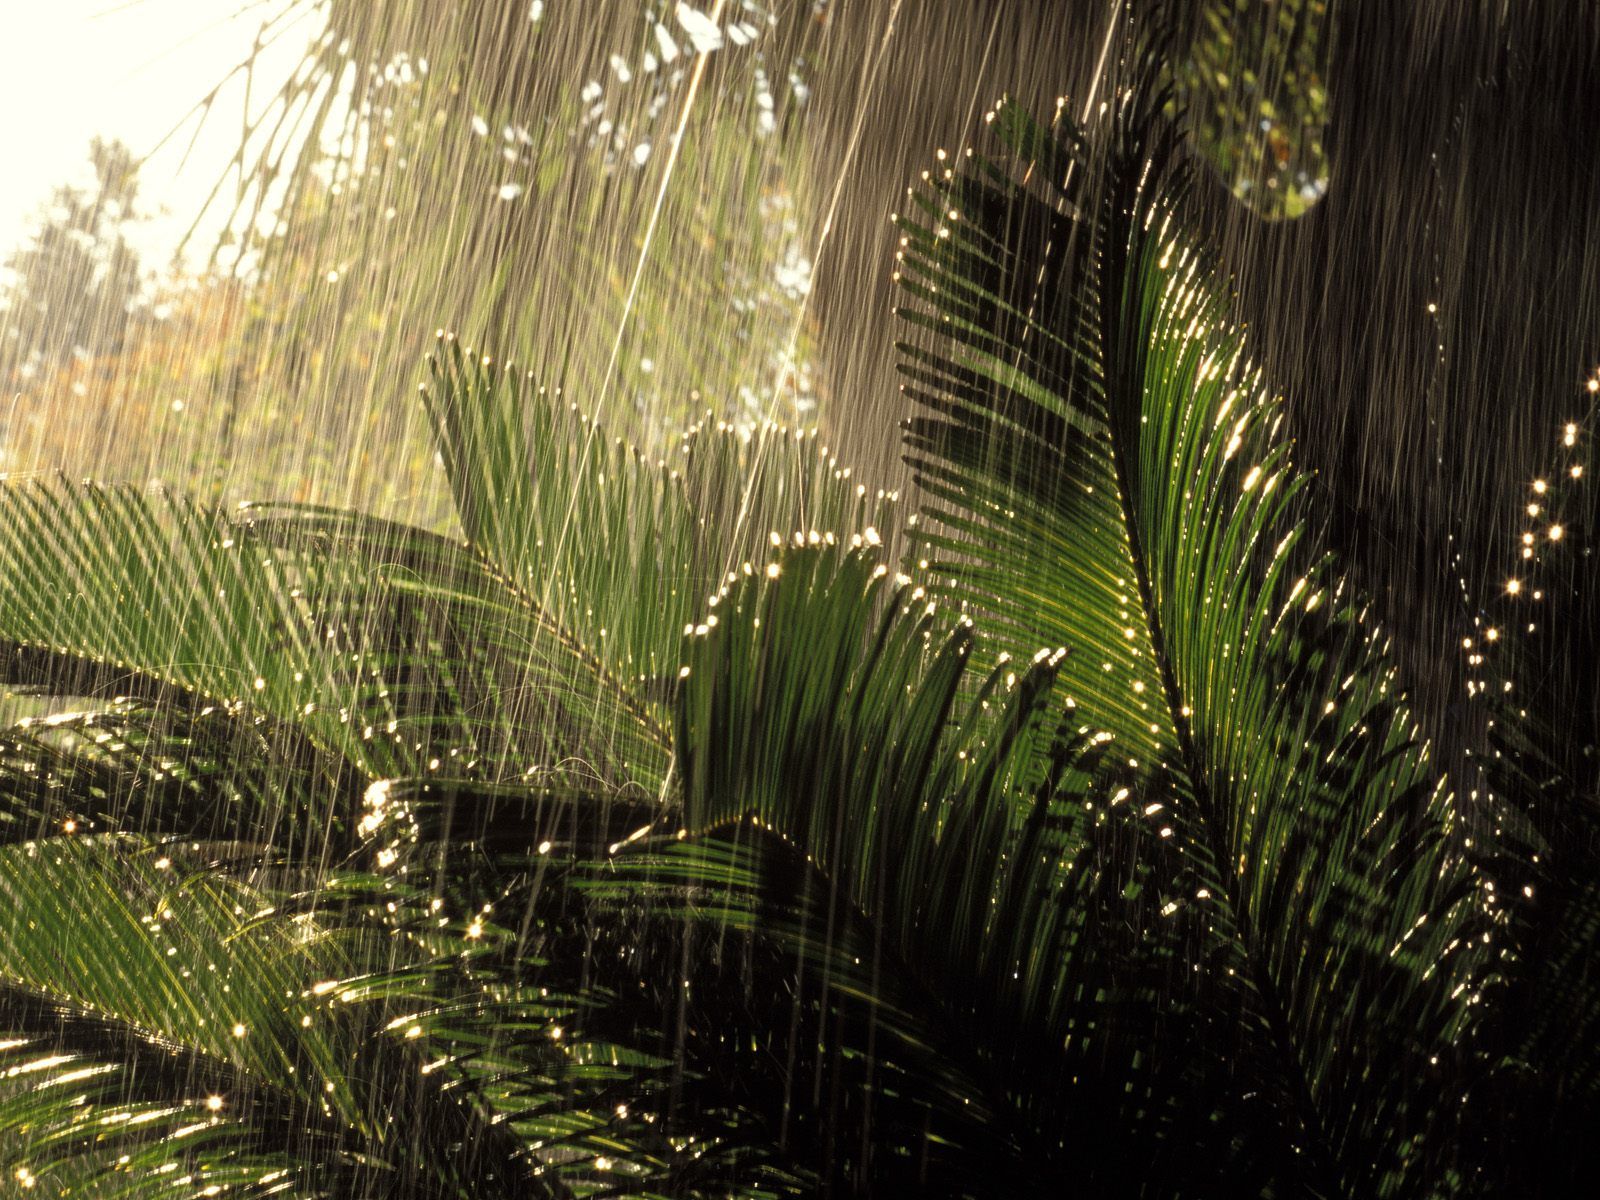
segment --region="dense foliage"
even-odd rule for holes
[[[1597,1112],[1594,789],[1550,722],[1521,707],[1520,622],[1485,614],[1476,681],[1499,733],[1464,777],[1409,708],[1376,618],[1325,547],[1318,484],[1297,466],[1278,397],[1230,315],[1231,288],[1193,211],[1168,97],[1147,70],[1080,126],[1062,109],[1047,127],[1007,102],[988,115],[994,151],[931,167],[901,223],[907,454],[918,476],[920,511],[856,478],[809,434],[698,427],[651,457],[618,442],[533,375],[441,339],[421,394],[463,539],[337,509],[283,501],[229,511],[132,488],[23,478],[0,489],[0,622],[6,683],[85,709],[24,721],[0,738],[0,1139],[7,1185],[93,1195],[471,1196],[872,1194],[1421,1197],[1557,1194],[1584,1178],[1577,1135]],[[1519,564],[1518,584],[1562,604],[1576,585],[1577,524]]]

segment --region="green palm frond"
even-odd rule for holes
[[[0,1099],[20,1133],[13,1167],[49,1184],[152,1194],[180,1167],[197,1194],[245,1194],[265,1176],[273,1194],[439,1196],[561,1194],[616,1183],[674,1181],[673,1194],[698,1194],[687,1182],[730,1178],[707,1155],[735,1130],[737,1113],[722,1113],[687,1140],[660,1118],[672,1087],[669,1059],[587,1028],[608,997],[587,963],[595,935],[570,913],[559,882],[576,855],[602,855],[658,812],[653,801],[599,791],[592,777],[560,789],[391,781],[369,787],[359,857],[375,874],[328,866],[328,847],[302,841],[324,825],[289,812],[251,816],[259,845],[242,863],[274,862],[274,872],[250,884],[235,871],[236,845],[188,840],[206,833],[182,819],[198,807],[118,803],[157,789],[190,739],[184,721],[132,710],[39,723],[12,732],[5,794],[10,803],[60,802],[29,828],[39,838],[0,848],[0,887],[7,902],[0,976],[0,1039],[29,1090]],[[90,769],[111,798],[100,815],[85,794],[58,820]],[[495,924],[494,906],[525,915],[520,933]],[[258,745],[241,740],[238,758],[271,761]],[[78,736],[110,727],[125,735],[102,744]],[[132,835],[99,831],[137,823],[152,826]],[[198,768],[184,783],[218,783]],[[53,778],[30,789],[35,770]],[[775,1177],[759,1165],[741,1173]]]
[[[229,1064],[181,1049],[161,1038],[55,1000],[7,987],[0,990],[0,1141],[0,1167],[7,1181],[48,1194],[145,1195],[189,1189],[187,1194],[262,1195],[319,1195],[307,1166],[336,1171],[337,1147],[317,1138],[321,1114],[280,1104],[259,1087],[240,1115],[239,1073]],[[299,1141],[297,1155],[273,1154],[263,1143],[286,1146]],[[210,1097],[233,1096],[231,1111],[211,1107]]]
[[[463,529],[470,543],[516,587],[535,599],[613,671],[632,684],[676,673],[682,633],[732,571],[770,551],[770,540],[831,530],[839,536],[880,536],[876,526],[892,519],[893,499],[863,485],[810,432],[764,425],[747,438],[726,424],[698,426],[669,444],[665,457],[652,461],[599,427],[558,392],[536,385],[531,375],[464,350],[453,337],[442,335],[423,394]]]
[[[975,695],[962,696],[971,642],[965,628],[939,638],[927,598],[864,549],[826,545],[788,550],[721,593],[694,640],[677,710],[686,843],[656,851],[657,889],[680,880],[689,891],[678,911],[718,930],[745,928],[798,977],[781,990],[755,982],[745,1003],[778,1030],[790,1024],[789,1067],[768,1084],[771,1097],[811,1087],[811,1100],[787,1099],[783,1119],[809,1135],[834,1179],[871,1190],[938,1185],[957,1195],[985,1188],[980,1174],[1017,1170],[1016,1185],[1046,1179],[1062,1134],[1027,1110],[1054,1097],[1024,1065],[1054,1025],[1055,956],[1081,929],[1072,893],[1087,881],[1063,874],[1053,831],[1054,777],[1026,807],[1011,798],[1036,744],[1054,734],[1040,724],[1039,704],[1058,665],[1046,655],[1021,672],[994,671]],[[869,1083],[855,1064],[864,1063],[875,1100],[863,1110],[840,1098]],[[1054,753],[1063,762],[1084,750],[1068,744]]]
[[[616,1190],[629,1195],[752,1196],[807,1194],[791,1156],[772,1143],[736,1090],[707,1077],[702,1063],[668,1035],[660,990],[671,986],[633,962],[648,937],[653,962],[670,939],[640,919],[641,890],[618,878],[647,842],[657,808],[581,786],[495,788],[421,780],[381,783],[368,795],[365,854],[384,883],[385,925],[428,947],[421,965],[350,980],[327,998],[341,1004],[378,1002],[415,1048],[450,1077],[460,1080],[545,1163],[549,1175],[580,1194]],[[602,912],[589,893],[597,879],[628,895],[629,902]],[[697,1021],[690,1038],[716,1041],[715,1019]],[[690,956],[678,957],[671,978],[700,969]]]
[[[596,437],[576,411],[539,402],[455,353],[439,411],[441,449],[471,542],[349,512],[306,505],[248,504],[232,517],[168,496],[49,480],[7,482],[0,612],[9,680],[42,698],[88,698],[89,710],[32,719],[6,733],[0,767],[5,833],[0,878],[20,928],[0,975],[36,1012],[74,1012],[80,1028],[117,1028],[117,1036],[71,1047],[17,1009],[17,1050],[103,1068],[103,1104],[140,1105],[139,1045],[167,1037],[192,1066],[243,1071],[257,1092],[296,1076],[271,1110],[320,1112],[326,1136],[290,1146],[263,1119],[207,1116],[206,1187],[231,1169],[360,1192],[367,1174],[410,1195],[482,1194],[470,1180],[488,1170],[498,1185],[723,1195],[802,1195],[806,1170],[773,1146],[739,1094],[666,1053],[639,1008],[637,979],[626,997],[591,964],[596,933],[588,899],[567,887],[579,861],[604,861],[661,826],[668,743],[655,715],[674,683],[686,625],[729,566],[780,539],[820,540],[817,525],[867,531],[886,500],[861,488],[811,437],[773,428],[747,440],[727,429],[690,431],[659,464]],[[106,1145],[84,1146],[65,1133],[55,1142],[29,1141],[34,1168],[108,1187]],[[200,1130],[150,1117],[128,1163],[181,1161]],[[570,552],[542,555],[537,534],[597,487],[601,501],[579,511]],[[605,634],[655,581],[662,601],[613,643]],[[579,611],[568,592],[548,607],[535,589],[562,574],[597,602]],[[137,914],[182,925],[168,946],[140,942]],[[69,910],[94,926],[70,954],[49,956],[46,946],[67,941]],[[633,557],[595,555],[595,529],[645,548]],[[194,910],[153,897],[181,876],[180,892],[208,898]],[[24,1104],[31,1129],[79,1127]],[[165,1008],[202,969],[210,986]],[[238,1045],[218,1031],[231,1021],[249,1032]],[[492,911],[524,913],[513,933]],[[502,522],[479,520],[487,496]]]
[[[1042,660],[1017,680],[997,672],[977,696],[955,701],[966,667],[967,635],[930,647],[931,618],[908,585],[891,583],[871,552],[834,545],[832,533],[740,574],[697,625],[678,699],[678,767],[684,804],[670,813],[564,789],[455,789],[427,781],[379,785],[363,822],[379,869],[425,889],[445,911],[475,914],[470,936],[484,942],[508,913],[522,916],[504,954],[474,960],[491,996],[584,997],[559,1019],[562,1045],[604,1044],[613,1070],[603,1078],[619,1113],[653,1113],[657,1133],[701,1146],[694,1169],[604,1113],[612,1170],[673,1194],[699,1194],[701,1186],[793,1192],[821,1179],[893,1189],[940,1177],[954,1194],[981,1188],[999,1160],[1021,1181],[1045,1177],[1028,1149],[1049,1136],[1014,1107],[1010,1073],[1039,1042],[996,1032],[1020,1023],[1033,1035],[1045,1021],[1025,1005],[1051,973],[1052,926],[1070,941],[1081,927],[1055,883],[1048,790],[1026,811],[1009,803],[1006,790],[1029,761],[1052,664]],[[488,1095],[523,1096],[553,1074],[545,1038],[504,1040],[480,999],[460,1017],[498,1044],[491,1056],[451,1055]],[[594,1152],[573,1129],[574,1171],[593,1170]],[[594,1120],[577,1090],[571,1120]]]
[[[676,1100],[679,1121],[721,1124],[721,1113],[735,1112],[782,1156],[779,1161],[810,1193],[849,1186],[870,1194],[1026,1194],[1048,1176],[1025,1152],[998,1070],[968,1038],[949,997],[931,988],[914,963],[885,942],[885,929],[849,902],[791,841],[745,820],[696,837],[655,839],[575,877],[573,886],[590,901],[602,923],[630,930],[625,956],[603,967],[619,981],[617,1003],[597,1012],[592,1020],[627,1040],[657,1040],[673,1048],[691,1085]]]
[[[478,777],[520,766],[525,775],[573,762],[615,787],[631,782],[651,791],[659,788],[667,770],[667,734],[639,697],[576,634],[472,547],[430,532],[353,513],[299,505],[251,504],[242,509],[240,522],[273,554],[364,564],[360,574],[304,594],[317,622],[325,626],[331,651],[357,661],[367,681],[350,704],[350,721],[367,745],[387,737],[402,749],[410,742],[411,758],[391,757],[385,776],[430,772],[449,777]]]
[[[472,1004],[409,1004],[441,1018],[418,1017],[416,1036],[466,1074],[535,1145],[553,1136],[546,1122],[559,1116],[574,1179],[604,1170],[655,1194],[805,1194],[814,1176],[906,1179],[899,1152],[828,1159],[828,1136],[856,1137],[854,1108],[831,1114],[797,1097],[787,1120],[770,1101],[800,1085],[795,1066],[769,1090],[780,1043],[827,1072],[870,1045],[898,1051],[880,1070],[906,1079],[904,1104],[880,1098],[868,1107],[920,1153],[920,1170],[960,1159],[945,1144],[964,1146],[970,1172],[974,1146],[1000,1147],[989,1122],[1004,1088],[990,1076],[988,1105],[970,1110],[981,1089],[949,1083],[933,1106],[940,1129],[930,1128],[923,1084],[950,1072],[929,1039],[959,1025],[908,969],[903,985],[923,1004],[886,1021],[887,999],[862,977],[826,1001],[827,1012],[848,1015],[848,1035],[830,1018],[815,1028],[829,1049],[813,1059],[805,1034],[774,1042],[788,1019],[759,1003],[748,1027],[737,1023],[751,998],[782,995],[794,968],[791,938],[824,911],[835,886],[763,832],[744,845],[744,815],[782,826],[808,799],[838,805],[857,794],[875,800],[878,815],[908,818],[946,787],[957,792],[927,823],[950,809],[979,820],[987,851],[974,857],[964,835],[943,842],[944,859],[968,861],[969,901],[1010,844],[1011,809],[991,800],[1019,730],[984,718],[986,699],[970,703],[969,732],[955,733],[949,708],[965,665],[964,638],[951,643],[925,678],[927,620],[904,589],[884,614],[894,649],[859,662],[886,574],[864,550],[847,550],[819,531],[817,546],[788,547],[775,566],[747,567],[698,624],[678,701],[682,812],[595,793],[592,785],[495,789],[427,780],[386,782],[370,790],[363,824],[375,869],[423,890],[446,913],[472,914],[463,936],[480,945],[499,937],[504,949],[474,958]],[[841,728],[791,743],[818,763],[841,749],[840,735],[862,739],[863,753],[832,779],[791,756],[761,754],[756,738],[778,751],[791,717],[784,703],[797,703]],[[803,968],[829,962],[858,974],[877,927],[856,919],[836,941],[815,925]],[[812,688],[807,665],[831,663],[856,697]],[[812,880],[790,920],[783,885],[797,870]],[[515,1015],[531,1002],[541,1006],[543,1034],[506,1037],[534,1020]],[[1038,684],[999,706],[1026,712]],[[550,1081],[565,1080],[565,1107],[550,1108]],[[718,964],[747,960],[757,968],[747,980]],[[848,871],[841,844],[819,861]],[[909,687],[917,694],[907,719],[895,715]],[[672,833],[682,821],[696,830],[684,841]],[[917,914],[894,910],[891,915],[914,927]],[[765,799],[780,789],[792,806]]]
[[[0,942],[0,1016],[5,1034],[51,1080],[80,1059],[123,1068],[127,1088],[112,1088],[95,1110],[115,1133],[127,1102],[153,1100],[167,1080],[166,1108],[150,1108],[151,1119],[163,1122],[199,1105],[202,1126],[240,1126],[215,1132],[238,1151],[274,1157],[338,1193],[399,1182],[402,1195],[436,1196],[536,1194],[537,1165],[522,1144],[489,1121],[473,1096],[424,1070],[415,1048],[357,1006],[328,1006],[323,997],[375,957],[394,963],[396,943],[381,927],[365,933],[340,923],[340,887],[320,887],[322,911],[297,909],[286,896],[218,870],[191,848],[117,836],[60,835],[0,849]],[[7,1097],[29,1136],[18,1142],[35,1164],[55,1153],[65,1171],[118,1170],[103,1141],[75,1138],[42,1094]],[[138,1122],[133,1133],[147,1161],[183,1156],[196,1131],[180,1123],[166,1133]]]
[[[235,519],[186,501],[120,487],[75,486],[55,481],[24,481],[1,486],[0,635],[25,650],[110,665],[192,693],[192,706],[246,703],[377,777],[431,771],[530,770],[575,757],[619,783],[632,779],[655,789],[666,772],[666,740],[636,702],[597,671],[595,662],[469,549],[432,534],[351,514],[282,506],[247,508]],[[33,671],[25,682],[48,690]]]
[[[1080,779],[1096,810],[1133,805],[1156,817],[1144,841],[1164,844],[1172,873],[1152,876],[1170,920],[1146,927],[1150,955],[1174,954],[1194,965],[1194,991],[1172,1008],[1215,1040],[1216,1059],[1197,1055],[1195,1079],[1234,1145],[1212,1148],[1242,1174],[1315,1195],[1425,1194],[1452,1153],[1445,1137],[1420,1150],[1418,1140],[1450,1113],[1433,1080],[1475,998],[1463,994],[1478,926],[1470,878],[1452,844],[1449,794],[1404,706],[1377,627],[1316,545],[1307,479],[1294,470],[1280,404],[1249,360],[1243,333],[1228,321],[1226,283],[1186,221],[1175,133],[1161,125],[1159,92],[1124,91],[1093,138],[1062,116],[1047,130],[1005,102],[988,119],[1016,167],[976,156],[928,175],[904,229],[899,269],[910,298],[904,315],[924,336],[903,347],[906,390],[923,411],[907,425],[906,448],[927,497],[918,553],[939,594],[978,618],[996,650],[1025,655],[1040,645],[1068,647],[1055,697],[1137,775],[1133,783]],[[1210,1137],[1203,1121],[1166,1145]]]
[[[971,630],[942,631],[924,591],[890,575],[869,551],[823,544],[789,549],[720,594],[693,638],[677,708],[683,827],[623,846],[576,884],[613,913],[648,922],[624,952],[660,1009],[677,1014],[675,1046],[689,1069],[736,1084],[784,1144],[836,1186],[880,1194],[1030,1195],[1070,1172],[1089,1189],[1115,1192],[1136,1147],[1164,1124],[1212,1122],[1216,1096],[1188,1091],[1199,1076],[1183,1037],[1208,1035],[1183,947],[1148,943],[1175,928],[1197,941],[1204,925],[1165,906],[1154,881],[1182,869],[1182,859],[1141,806],[1115,803],[1085,822],[1097,805],[1077,781],[1137,778],[1113,759],[1114,746],[1047,713],[1060,654],[970,677]],[[1166,1181],[1179,1191],[1225,1178],[1229,1163],[1192,1161]],[[1167,1028],[1183,1005],[1182,1035]],[[1139,1164],[1158,1171],[1146,1146]]]

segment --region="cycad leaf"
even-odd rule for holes
[[[593,1170],[595,1135],[617,1138],[610,1169],[677,1194],[702,1190],[688,1164],[654,1149],[636,1114],[658,1113],[662,1132],[696,1136],[704,1187],[795,1189],[806,1178],[894,1188],[938,1185],[958,1194],[979,1186],[1001,1153],[1010,1181],[1045,1177],[1031,1146],[1060,1135],[1019,1110],[1012,1089],[1051,1109],[1050,1006],[1060,998],[1056,948],[1081,926],[1057,885],[1056,840],[1043,825],[1053,794],[1021,809],[1006,794],[1015,768],[1026,764],[1051,666],[1041,662],[1016,681],[999,672],[974,696],[959,698],[968,641],[963,634],[929,647],[932,617],[906,582],[891,582],[873,555],[822,542],[741,573],[697,625],[679,695],[679,765],[686,802],[665,829],[655,810],[584,795],[397,782],[373,790],[365,820],[380,869],[422,886],[447,913],[474,913],[473,940],[506,939],[499,957],[474,959],[491,996],[526,1005],[536,982],[549,1002],[572,1005],[556,1022],[573,1053],[601,1042],[615,1070],[607,1085],[624,1116],[595,1115],[581,1078],[570,1080],[573,1125],[563,1136],[574,1178]],[[560,1072],[545,1040],[508,1040],[483,1026],[493,1052],[450,1057],[520,1122]],[[442,1004],[418,1023],[425,1044],[469,1045],[478,1016]],[[501,913],[520,914],[520,932],[495,931]],[[875,1078],[889,1090],[856,1100],[856,1087]],[[1013,1075],[1029,1051],[1044,1065]],[[953,1061],[945,1043],[970,1043]]]
[[[837,888],[786,838],[740,821],[707,835],[656,839],[576,875],[571,886],[590,900],[604,925],[622,924],[635,932],[625,956],[601,969],[618,978],[617,1003],[596,1016],[593,1023],[669,1043],[697,1086],[679,1098],[680,1112],[692,1106],[743,1112],[812,1184],[889,1195],[1029,1194],[1044,1174],[1022,1149],[1003,1084],[945,995],[929,988],[914,965],[885,944],[885,929],[842,898]]]
[[[1225,284],[1183,219],[1183,174],[1172,165],[1176,134],[1160,125],[1161,96],[1125,91],[1093,143],[1062,118],[1057,134],[1004,103],[989,122],[1020,161],[1015,172],[980,157],[928,177],[906,231],[899,272],[913,298],[905,315],[928,334],[905,348],[903,369],[922,414],[908,423],[906,447],[927,499],[920,554],[938,585],[1013,655],[1044,645],[1067,647],[1055,694],[1139,776],[1131,795],[1087,778],[1081,786],[1159,817],[1150,833],[1171,845],[1177,872],[1155,880],[1169,912],[1192,915],[1168,936],[1203,928],[1202,945],[1183,952],[1197,965],[1194,1019],[1211,1022],[1221,1062],[1197,1055],[1194,1086],[1210,1090],[1235,1167],[1313,1194],[1406,1194],[1424,1188],[1450,1147],[1436,1143],[1431,1161],[1414,1144],[1443,1108],[1425,1081],[1466,1014],[1462,955],[1473,927],[1465,876],[1450,848],[1447,791],[1403,706],[1377,630],[1313,542],[1306,478],[1293,470],[1279,403],[1248,359],[1242,333],[1227,320]],[[1244,1116],[1262,1094],[1273,1117]]]
[[[422,391],[462,526],[469,541],[512,582],[630,684],[675,676],[681,636],[730,572],[765,553],[770,538],[831,532],[842,539],[877,531],[893,500],[862,485],[808,432],[767,425],[746,438],[726,424],[697,426],[671,443],[663,458],[652,462],[599,427],[555,389],[537,385],[531,375],[472,354],[446,334],[430,364],[431,378]]]
[[[470,549],[423,531],[329,510],[249,509],[237,520],[180,499],[145,495],[126,487],[75,486],[57,481],[21,481],[0,486],[0,636],[24,648],[128,668],[217,704],[245,702],[280,722],[300,726],[315,743],[373,776],[413,774],[480,760],[494,770],[537,770],[575,756],[617,783],[636,778],[654,789],[665,775],[666,741],[632,700],[604,679],[594,660],[499,579]]]
[[[351,1173],[359,1143],[344,1144],[320,1113],[243,1074],[235,1065],[58,998],[0,984],[0,1167],[7,1181],[51,1195],[91,1194],[96,1196],[325,1195],[327,1186]]]
[[[471,1094],[430,1076],[414,1049],[354,1008],[328,1006],[322,998],[372,959],[395,964],[398,945],[378,921],[362,930],[339,911],[340,887],[320,888],[321,911],[279,907],[271,893],[220,872],[189,851],[125,837],[63,835],[0,849],[0,1035],[122,1068],[128,1101],[148,1099],[147,1085],[181,1109],[196,1104],[255,1131],[230,1140],[255,1152],[295,1162],[339,1191],[393,1190],[392,1195],[426,1197],[539,1194],[537,1165],[526,1147],[490,1121]],[[98,1162],[97,1144],[85,1143],[76,1152]],[[154,1056],[151,1070],[137,1070],[146,1056]]]
[[[864,550],[825,545],[789,550],[723,592],[693,639],[678,705],[678,744],[689,849],[662,882],[693,888],[688,906],[737,925],[754,921],[806,982],[755,985],[757,994],[803,995],[826,1011],[815,1070],[826,1075],[861,1054],[897,1079],[882,1110],[849,1112],[812,1086],[811,1101],[793,1100],[792,1120],[815,1123],[852,1148],[828,1158],[824,1169],[857,1187],[945,1187],[953,1194],[981,1193],[986,1185],[1037,1188],[1077,1146],[1058,1119],[1070,1104],[1071,1055],[1061,1054],[1078,1020],[1101,1006],[1102,997],[1081,995],[1069,969],[1082,966],[1076,949],[1102,879],[1072,868],[1060,832],[1080,800],[1057,789],[1067,763],[1086,766],[1099,747],[1075,738],[1043,754],[1054,768],[1030,796],[1022,791],[1035,752],[1056,734],[1039,712],[1058,662],[1049,654],[1014,672],[1002,666],[968,689],[969,630],[940,635],[927,596]],[[695,878],[687,865],[720,853],[740,867]],[[875,1160],[865,1149],[873,1119],[891,1152]],[[952,1044],[941,1061],[919,1053],[930,1036]],[[795,848],[788,864],[763,840],[774,835]],[[783,1094],[802,1085],[787,1075],[771,1085]],[[846,1020],[853,997],[870,1007]]]
[[[724,1047],[733,1029],[714,1000],[674,1034],[674,1009],[662,999],[687,972],[709,980],[719,973],[713,962],[687,946],[674,955],[672,928],[654,917],[655,895],[635,874],[660,809],[577,782],[532,788],[396,779],[370,788],[363,825],[367,853],[386,882],[384,925],[431,949],[428,964],[352,980],[328,999],[347,1004],[379,1000],[408,1039],[446,1075],[468,1084],[500,1121],[538,1151],[551,1176],[581,1194],[597,1189],[647,1195],[750,1197],[811,1194],[787,1153],[755,1117],[741,1088],[707,1070],[705,1047]]]
[[[902,577],[894,581],[865,552],[828,546],[790,551],[722,593],[693,640],[678,706],[686,849],[656,861],[658,895],[681,887],[678,911],[725,955],[720,929],[759,921],[767,946],[785,956],[751,987],[748,1009],[776,994],[775,1008],[816,1020],[816,1004],[833,1015],[807,1044],[817,1046],[807,1100],[795,1099],[784,1120],[812,1121],[852,1148],[878,1138],[894,1152],[823,1155],[840,1186],[896,1192],[941,1187],[957,1195],[1031,1194],[1070,1171],[1091,1193],[1120,1194],[1133,1174],[1150,1194],[1214,1191],[1246,1178],[1233,1162],[1152,1153],[1170,1131],[1189,1148],[1216,1122],[1221,1098],[1193,1068],[1194,1045],[1228,1028],[1199,1008],[1191,947],[1205,944],[1208,913],[1168,902],[1165,884],[1188,870],[1163,813],[1126,801],[1140,777],[1104,735],[1061,725],[1043,709],[1062,659],[1053,652],[969,678],[970,630],[943,632],[925,594]],[[895,1076],[893,1100],[875,1113],[839,1106],[836,1088],[857,1056]],[[1275,1120],[1279,1094],[1255,1101],[1250,1116]],[[782,1095],[803,1085],[777,1066],[771,1087]],[[932,1062],[916,1050],[931,1035],[948,1049]],[[648,873],[623,859],[608,880]],[[788,863],[763,842],[771,837],[792,848]],[[741,864],[724,876],[718,854]],[[848,1017],[853,999],[870,1011]]]
[[[309,610],[329,634],[330,649],[359,662],[365,682],[348,706],[365,746],[384,740],[412,748],[412,758],[392,756],[390,776],[421,767],[446,777],[488,779],[580,768],[612,788],[632,782],[651,792],[658,790],[667,771],[667,734],[630,688],[588,647],[470,546],[434,533],[345,511],[283,504],[256,504],[245,507],[240,522],[256,540],[282,555],[367,565],[319,590],[304,589]]]

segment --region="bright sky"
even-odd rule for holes
[[[91,137],[120,138],[138,155],[149,155],[199,100],[248,54],[265,19],[283,10],[286,0],[0,0],[0,259],[22,242],[57,184],[92,182],[87,152]],[[194,120],[147,162],[141,174],[141,206],[148,214],[165,207],[170,213],[151,222],[139,239],[149,265],[163,265],[238,146],[245,91],[242,75],[227,87],[184,162],[195,125]],[[253,86],[253,108],[288,76],[314,31],[315,16],[305,17],[263,53]]]

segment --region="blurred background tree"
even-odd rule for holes
[[[5,336],[0,345],[4,377],[26,376],[75,356],[115,354],[129,337],[131,327],[143,316],[146,302],[144,270],[127,237],[128,226],[137,220],[137,159],[125,144],[95,139],[88,154],[97,180],[91,190],[70,186],[57,187],[42,214],[40,227],[27,245],[4,260],[10,283],[4,290]]]
[[[1231,191],[1255,213],[1267,219],[1291,218],[1305,213],[1327,191],[1329,163],[1323,141],[1328,115],[1327,75],[1332,36],[1327,0],[1207,0],[1192,7],[1188,58],[1175,64],[1175,89],[1188,114],[1197,147]]]

